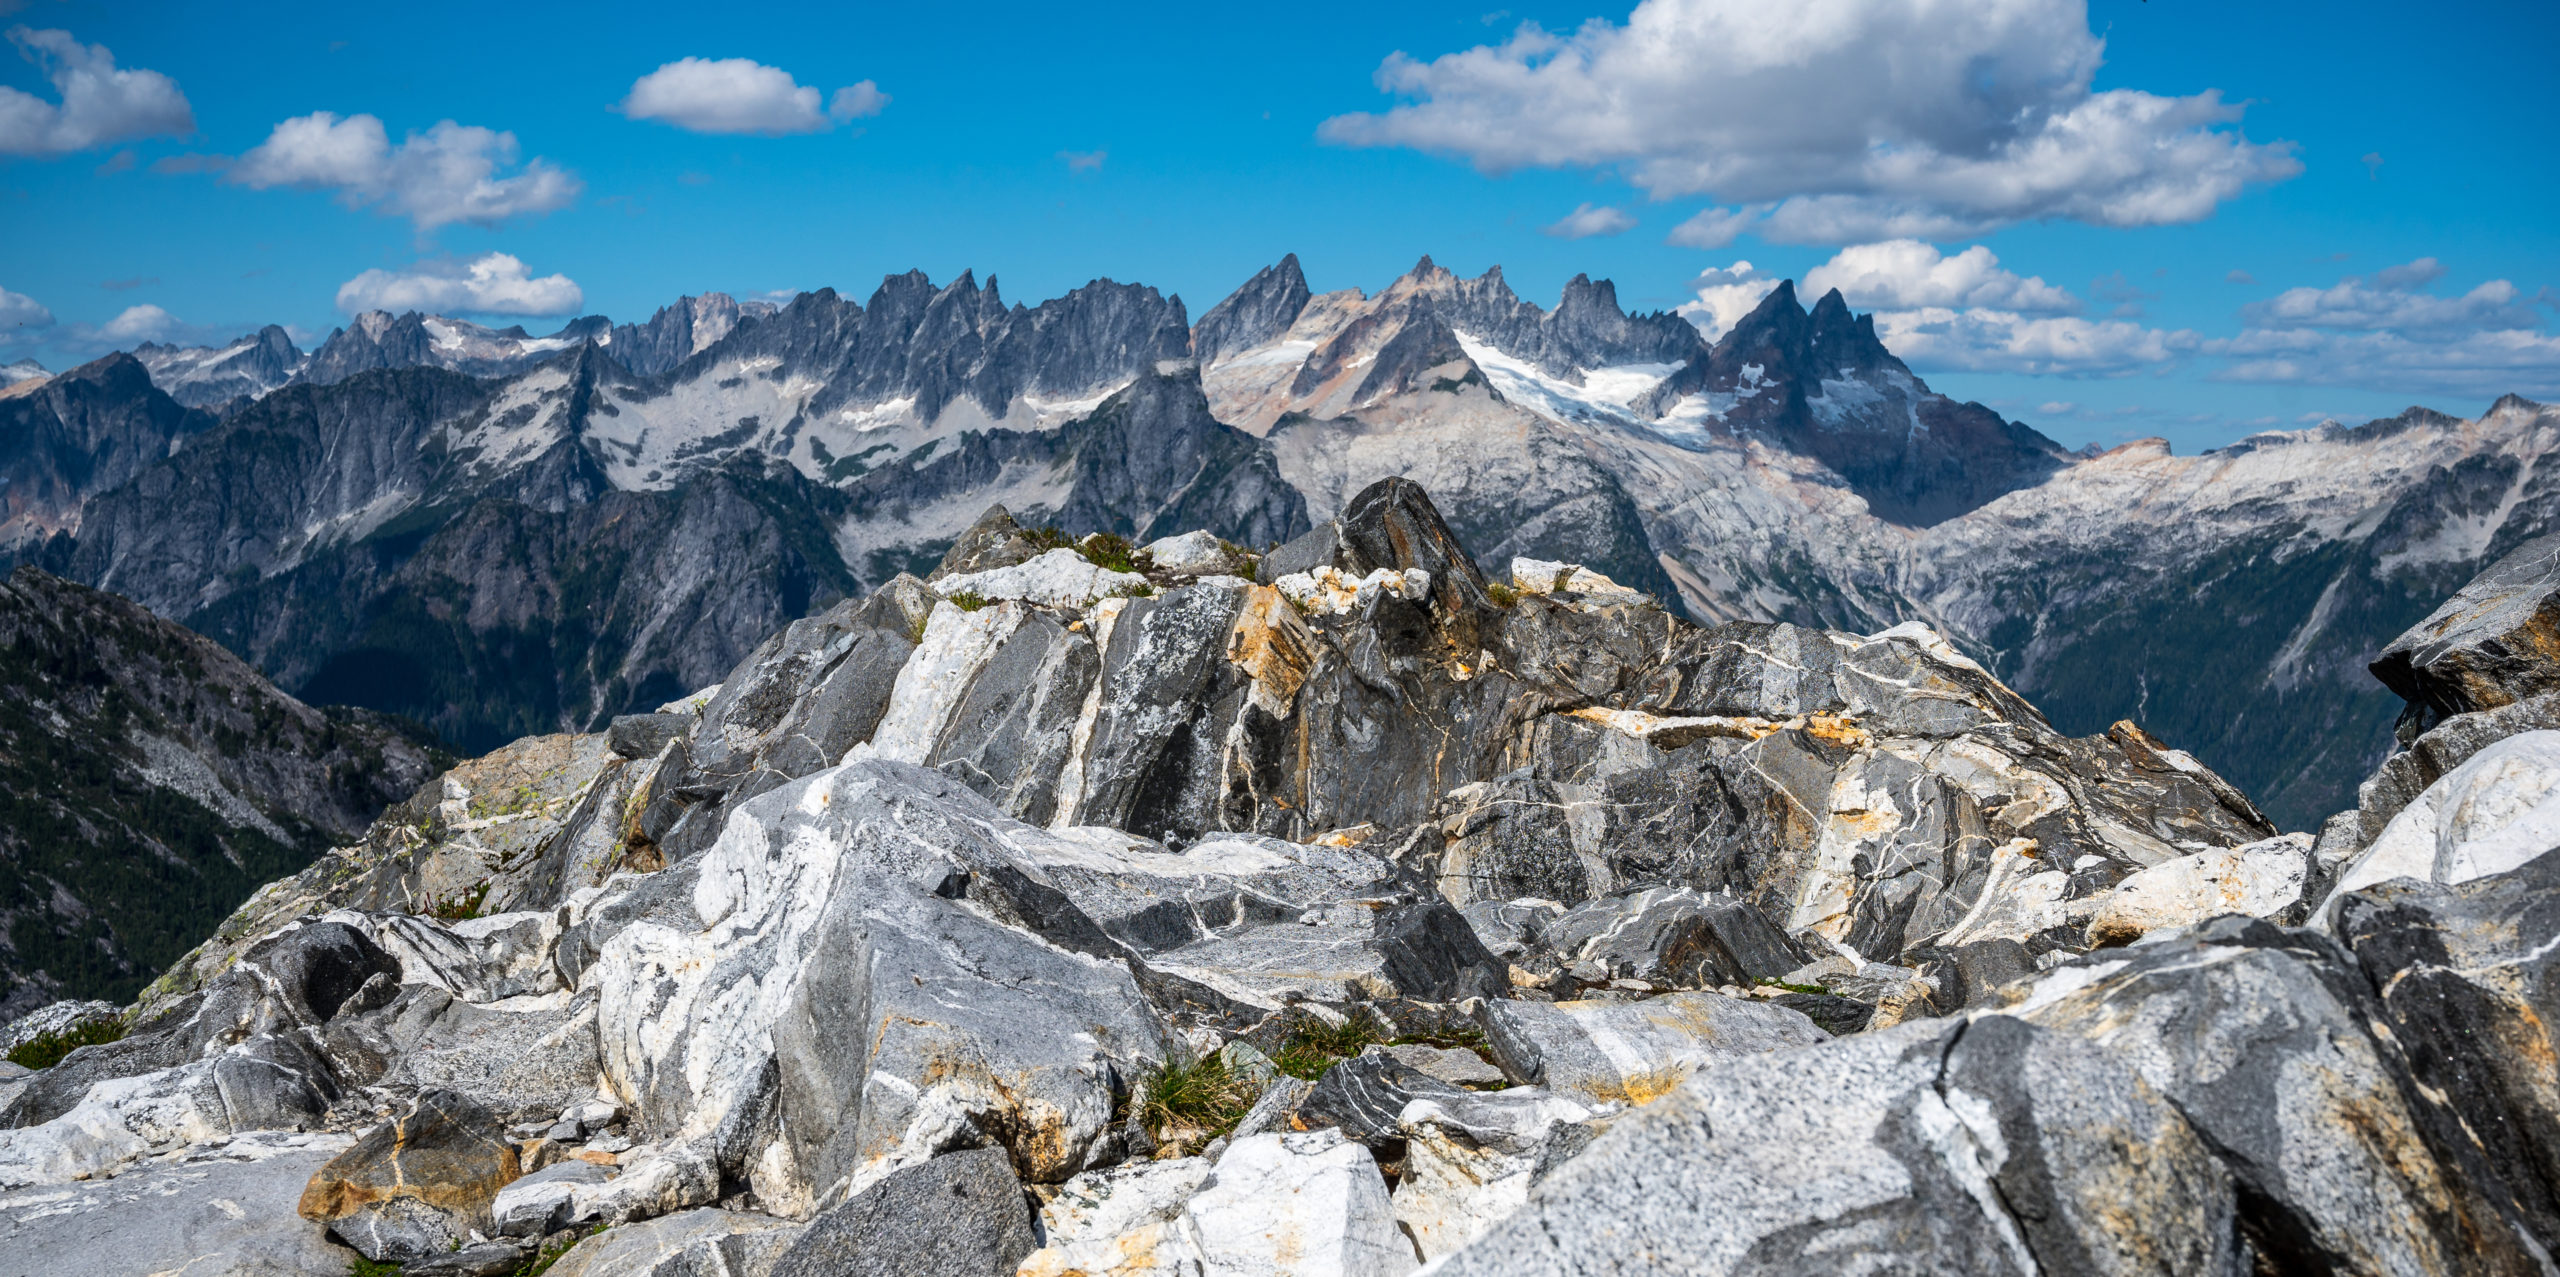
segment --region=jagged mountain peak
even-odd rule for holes
[[[1312,296],[1295,253],[1288,253],[1275,266],[1265,267],[1203,315],[1192,331],[1192,353],[1204,364],[1214,363],[1223,356],[1253,349],[1282,337],[1299,318]]]

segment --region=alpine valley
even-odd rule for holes
[[[1257,548],[1298,536],[1379,477],[1416,479],[1478,559],[1579,561],[1700,620],[1779,620],[1863,632],[1924,620],[2075,732],[2130,718],[2232,777],[2283,827],[2305,828],[2342,806],[2388,748],[2397,701],[2363,672],[2375,650],[2499,555],[2554,525],[2560,494],[2538,468],[2560,413],[2511,396],[2470,420],[2416,408],[2389,420],[2258,436],[2194,457],[2151,441],[2077,454],[1985,408],[1932,393],[1834,293],[1806,308],[1789,285],[1712,343],[1677,315],[1624,313],[1609,282],[1575,277],[1551,311],[1517,297],[1496,270],[1468,280],[1425,260],[1378,292],[1311,293],[1293,255],[1258,274],[1193,322],[1181,298],[1103,279],[1033,307],[1004,302],[994,280],[889,277],[862,303],[823,289],[779,307],[692,296],[635,325],[585,317],[546,337],[429,315],[364,313],[306,354],[276,327],[218,349],[147,347],[0,391],[0,555],[130,599],[219,641],[306,702],[357,705],[419,719],[465,754],[654,706],[718,679],[758,641],[795,619],[930,565],[992,504],[1031,524],[1146,539],[1197,528]]]

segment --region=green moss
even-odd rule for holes
[[[1375,1019],[1364,1013],[1351,1015],[1340,1027],[1312,1019],[1300,1023],[1273,1061],[1284,1073],[1306,1080],[1316,1080],[1327,1070],[1343,1059],[1358,1055],[1368,1045],[1390,1043],[1390,1039]]]
[[[404,1269],[400,1263],[370,1261],[359,1256],[352,1259],[348,1277],[398,1277]]]
[[[112,1043],[126,1037],[126,1026],[119,1020],[93,1020],[77,1024],[66,1030],[42,1033],[12,1049],[7,1057],[10,1062],[35,1071],[50,1068],[77,1047]]]

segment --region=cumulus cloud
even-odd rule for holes
[[[1558,221],[1543,228],[1542,233],[1552,237],[1577,240],[1587,238],[1619,235],[1637,225],[1635,218],[1618,208],[1591,204],[1586,202]]]
[[[843,122],[879,114],[891,100],[869,79],[838,90],[822,109],[820,89],[799,85],[787,71],[744,58],[710,59],[685,56],[639,78],[616,109],[630,118],[653,120],[698,133],[778,136],[826,131]]]
[[[2445,270],[2434,258],[2423,259],[2376,273],[2370,282],[2351,276],[2328,288],[2296,287],[2244,308],[2242,314],[2252,325],[2269,328],[2311,328],[2451,333],[2532,328],[2540,321],[2533,305],[2513,283],[2504,279],[2485,282],[2455,298],[2417,291],[2443,276]]]
[[[1755,308],[1780,281],[1778,276],[1760,271],[1745,259],[1723,268],[1711,268],[1701,273],[1692,283],[1695,299],[1677,307],[1675,312],[1692,322],[1710,342],[1720,337]]]
[[[2424,257],[2373,273],[2370,279],[2348,276],[2329,288],[2297,287],[2242,309],[2247,326],[2235,337],[2213,343],[2211,351],[2231,361],[2217,375],[2224,380],[2359,386],[2385,390],[2494,396],[2512,391],[2542,397],[2560,392],[2560,337],[2545,331],[2538,304],[2548,304],[2548,292],[2531,299],[2509,280],[2490,280],[2452,297],[2424,291],[2448,273],[2436,258]]]
[[[1719,248],[1743,224],[1772,240],[1812,243],[1954,238],[2021,221],[2059,218],[2119,227],[2196,222],[2251,183],[2285,180],[2301,170],[2289,144],[2252,143],[2237,129],[2242,110],[2213,91],[2186,96],[2091,88],[2105,46],[2089,29],[2083,0],[1988,0],[1959,6],[1928,0],[1772,5],[1753,0],[1643,0],[1623,24],[1596,19],[1562,36],[1525,24],[1509,41],[1424,60],[1394,53],[1376,72],[1380,88],[1413,99],[1383,112],[1328,119],[1320,135],[1343,145],[1408,147],[1465,158],[1489,174],[1529,167],[1609,166],[1661,199],[1704,194],[1728,205],[1677,242]]]
[[[2094,321],[2071,316],[2036,316],[1992,308],[1925,307],[1907,311],[1880,311],[1875,316],[1879,336],[1896,355],[1919,371],[1954,370],[2076,377],[2125,375],[2159,368],[2204,348],[2203,338],[2189,330],[2161,330],[2122,320]]]
[[[563,273],[534,278],[524,262],[509,254],[494,252],[465,260],[424,261],[400,272],[370,269],[345,282],[336,294],[336,305],[343,313],[354,314],[370,310],[539,316],[574,314],[583,304],[582,289]]]
[[[119,345],[135,344],[181,338],[186,335],[186,326],[162,307],[152,304],[139,304],[125,309],[95,331],[95,339]]]
[[[1988,248],[1977,244],[1949,257],[1928,243],[1905,239],[1848,247],[1805,275],[1804,290],[1811,297],[1836,288],[1853,307],[1870,310],[1907,310],[1924,307],[1959,308],[1985,307],[2036,313],[2075,313],[2082,308],[2078,297],[2037,277],[2024,277],[2000,267],[1998,259]]]
[[[381,120],[367,113],[342,118],[325,110],[279,123],[264,143],[242,155],[222,180],[259,189],[282,187],[336,190],[339,202],[350,208],[374,207],[384,215],[409,217],[422,233],[456,222],[490,226],[515,217],[548,213],[574,202],[584,186],[577,177],[536,156],[518,172],[501,178],[500,170],[514,166],[520,149],[514,134],[445,120],[392,146]]]
[[[104,45],[83,45],[64,30],[36,30],[22,25],[9,28],[7,36],[25,58],[41,67],[61,100],[55,103],[16,89],[0,86],[0,155],[56,155],[98,148],[129,138],[192,133],[195,127],[189,104],[172,79],[155,71],[118,68]]]
[[[50,310],[30,297],[0,287],[0,343],[29,337],[41,330],[49,328],[56,322]]]

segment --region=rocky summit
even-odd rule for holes
[[[2375,668],[2409,704],[2401,747],[2318,836],[2281,833],[2233,784],[2131,722],[2075,737],[1924,623],[1857,632],[1743,619],[1700,626],[1591,565],[1521,557],[1486,570],[1420,486],[1390,478],[1264,552],[1207,533],[1076,540],[989,508],[934,563],[779,628],[715,683],[589,734],[530,736],[445,772],[306,870],[270,883],[126,1007],[51,1007],[8,1041],[86,1043],[0,1076],[0,1249],[36,1272],[488,1274],[1317,1274],[2546,1272],[2560,1243],[2560,996],[2545,975],[2560,940],[2560,666],[2545,638],[2560,597],[2560,553],[2528,544],[2391,647]],[[1300,299],[1281,280],[1222,320],[1245,342]]]

